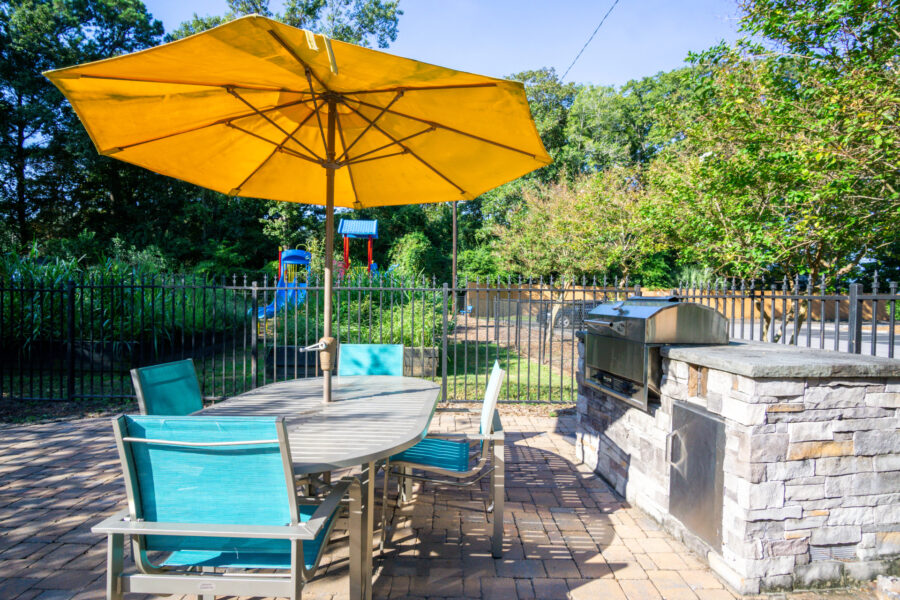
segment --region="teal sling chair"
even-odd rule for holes
[[[150,366],[131,370],[132,379],[141,413],[147,415],[172,416],[187,415],[203,409],[202,395],[192,359],[186,359],[180,361]]]
[[[403,344],[339,344],[337,371],[338,376],[403,376]],[[330,473],[311,473],[306,479],[307,495],[314,495],[321,486],[327,487],[330,481]]]
[[[323,499],[299,499],[294,480],[288,439],[283,417],[198,417],[121,416],[113,420],[116,442],[125,478],[128,508],[96,525],[91,531],[108,535],[107,599],[122,599],[124,593],[174,594],[197,594],[209,599],[219,595],[285,597],[300,600],[302,586],[315,574],[346,495],[350,500],[350,597],[354,600],[363,596],[363,561],[360,483],[354,478],[339,481]],[[130,536],[136,573],[123,572],[124,536]],[[161,553],[155,565],[148,556],[148,552]],[[270,571],[247,573],[248,568]]]
[[[338,360],[338,376],[384,375],[393,376],[403,376],[403,344],[340,344]]]
[[[501,422],[496,408],[504,372],[495,361],[486,389],[480,419],[480,430],[478,434],[435,434],[424,439],[405,451],[390,457],[386,467],[382,506],[382,531],[385,532],[385,514],[389,477],[394,474],[399,480],[398,506],[410,494],[408,480],[431,481],[445,485],[468,486],[474,485],[490,472],[492,477],[489,502],[486,507],[486,512],[493,513],[492,553],[495,558],[502,557],[504,495],[504,436]],[[434,473],[450,479],[435,479],[413,474],[412,470]]]

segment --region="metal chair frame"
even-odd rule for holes
[[[417,463],[395,460],[386,461],[384,467],[384,483],[382,503],[382,551],[387,537],[386,507],[388,502],[388,483],[391,475],[398,477],[398,507],[411,495],[410,480],[416,480],[460,487],[472,486],[486,476],[491,474],[491,483],[486,513],[493,515],[492,540],[492,554],[496,559],[503,556],[503,519],[505,496],[504,432],[494,397],[492,403],[494,407],[490,422],[490,432],[477,434],[453,433],[439,433],[427,436],[431,438],[464,441],[470,444],[480,443],[481,449],[471,448],[469,452],[470,461],[478,455],[477,462],[469,469],[463,472]],[[440,479],[413,474],[414,469],[454,479]],[[498,372],[501,380],[504,372],[498,368]],[[499,384],[495,392],[499,394]]]
[[[330,538],[345,496],[349,499],[350,565],[350,599],[362,599],[366,590],[362,580],[365,547],[362,547],[362,526],[361,485],[357,478],[345,478],[335,484],[329,494],[320,501],[298,498],[284,418],[276,420],[277,440],[205,443],[151,440],[140,438],[130,438],[125,435],[124,415],[113,420],[116,443],[125,478],[128,508],[113,515],[92,528],[92,532],[106,534],[108,539],[106,595],[108,600],[121,600],[124,593],[174,594],[195,593],[206,599],[218,595],[287,597],[293,600],[300,600],[302,588],[315,574]],[[130,445],[134,443],[149,443],[182,446],[255,445],[275,442],[279,444],[290,506],[290,523],[282,526],[262,525],[230,525],[152,522],[144,521],[140,511],[134,461]],[[145,539],[146,535],[278,539],[290,540],[291,566],[289,573],[250,573],[245,570],[218,572],[211,568],[156,566],[148,559]],[[303,552],[303,540],[315,540],[324,527],[328,527],[312,568],[306,568]],[[139,573],[125,574],[123,562],[125,536],[129,536],[132,543],[132,556]],[[308,521],[300,523],[299,502],[319,505]]]

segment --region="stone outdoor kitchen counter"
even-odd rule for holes
[[[682,362],[753,378],[812,378],[835,377],[900,377],[900,360],[767,343],[741,341],[719,346],[669,346],[662,349],[663,356]]]
[[[583,384],[583,342],[580,348],[576,454],[627,498],[708,559],[710,565],[740,593],[866,580],[896,568],[900,547],[900,360],[856,355],[773,344],[739,342],[721,346],[663,347],[661,397],[646,413]],[[724,430],[724,450],[717,468],[722,493],[720,533],[721,547],[707,543],[670,512],[671,457],[666,444],[672,433],[674,408],[684,407],[717,421]]]

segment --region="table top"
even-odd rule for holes
[[[383,459],[407,449],[425,437],[440,395],[440,384],[417,378],[388,376],[333,377],[332,402],[327,404],[322,401],[322,378],[297,379],[270,384],[232,398],[203,410],[202,415],[275,415],[285,417],[294,469],[298,473],[322,472]]]

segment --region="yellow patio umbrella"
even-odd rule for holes
[[[473,199],[482,193],[551,162],[536,131],[521,83],[456,71],[333,40],[253,14],[181,40],[126,55],[44,73],[69,100],[100,153],[227,194],[326,206],[324,339],[330,342],[322,357],[326,402],[331,398],[332,330],[333,206],[357,208]]]

